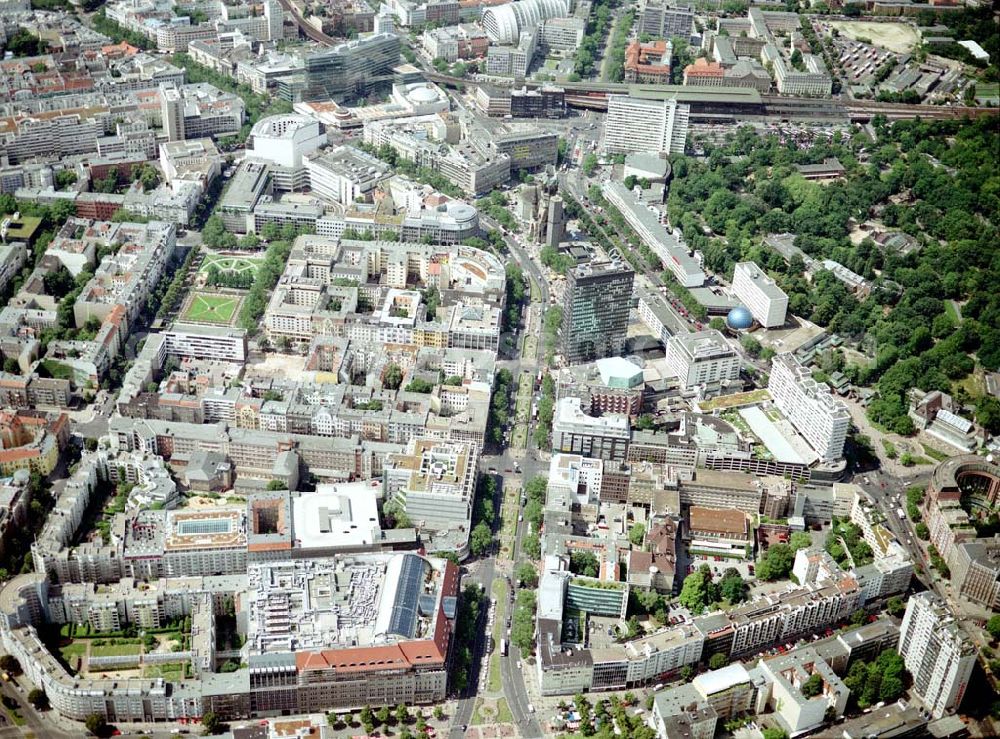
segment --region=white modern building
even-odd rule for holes
[[[738,380],[740,368],[739,355],[718,330],[710,329],[700,332],[673,336],[667,341],[665,361],[669,370],[678,377],[681,388],[685,390],[696,386],[709,385]]]
[[[670,270],[681,285],[688,288],[702,286],[706,278],[699,259],[691,254],[679,231],[671,232],[661,221],[658,215],[645,204],[639,201],[633,192],[628,190],[622,183],[609,179],[602,185],[602,192],[605,198],[620,211],[628,224],[633,228],[643,241],[657,256],[666,268]]]
[[[326,137],[319,122],[303,115],[288,114],[268,117],[257,122],[252,129],[250,135],[253,150],[251,156],[255,159],[285,167],[301,167],[303,156],[326,144]]]
[[[221,361],[245,362],[247,358],[247,342],[245,330],[237,328],[177,323],[170,330],[163,333],[165,353],[169,355]]]
[[[570,3],[566,0],[519,0],[521,1],[488,8],[483,12],[482,25],[493,44],[517,44],[521,32],[525,30],[534,30],[541,22],[551,18],[570,16]]]
[[[304,115],[289,114],[264,118],[256,123],[249,134],[252,148],[247,150],[248,160],[265,163],[269,166],[272,185],[279,191],[294,191],[308,187],[308,179],[303,160],[305,156],[326,145],[327,139],[323,126],[319,122]]]
[[[842,401],[834,397],[826,384],[816,382],[805,368],[790,354],[783,354],[774,358],[768,386],[775,404],[817,453],[823,462],[832,462],[841,458],[850,422],[850,414]]]
[[[380,160],[354,147],[341,146],[334,149],[317,152],[305,157],[304,161],[312,190],[316,195],[329,201],[345,205],[350,205],[371,192],[378,183],[390,175],[390,168]]]
[[[425,526],[431,530],[467,528],[471,518],[477,471],[478,450],[474,444],[424,439],[411,439],[404,453],[386,455],[384,466],[384,483],[386,499],[394,499],[416,526]]]
[[[783,326],[786,316],[788,303],[788,297],[767,274],[753,262],[740,262],[735,265],[732,290],[734,294],[748,309],[759,324],[766,328]]]
[[[660,152],[673,153],[683,153],[689,127],[690,105],[678,103],[676,99],[660,100],[650,100],[635,98],[625,95],[610,95],[608,99],[608,110],[603,133],[603,147],[608,154],[631,153],[637,152],[648,153]]]
[[[547,49],[562,51],[575,51],[582,43],[586,33],[586,21],[582,18],[574,17],[570,18],[551,18],[542,23],[539,28],[539,44]]]
[[[580,398],[572,397],[563,397],[556,402],[552,430],[553,453],[561,452],[602,459],[624,460],[630,436],[629,416],[617,414],[605,414],[599,417],[590,416],[583,412]]]
[[[928,709],[936,718],[959,709],[976,661],[976,650],[968,635],[962,631],[946,604],[937,596],[929,592],[922,592],[910,598],[903,618],[898,649],[908,671],[913,675],[913,688]]]
[[[837,716],[843,715],[850,691],[814,648],[807,647],[760,661],[757,666],[765,681],[762,698],[772,707],[779,722],[791,736],[797,736],[822,726],[827,720],[827,711],[832,708]],[[803,693],[803,686],[814,677],[819,677],[819,692],[808,696]]]
[[[598,501],[603,473],[603,460],[572,454],[553,454],[550,461],[547,492],[550,501],[554,495],[562,494],[570,498],[574,503],[585,504]]]

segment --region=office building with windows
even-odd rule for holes
[[[561,343],[563,356],[569,364],[592,361],[598,358],[620,354],[624,347],[631,303],[634,273],[628,265],[618,262],[595,262],[578,266],[568,273],[565,293]]]
[[[586,457],[608,460],[624,460],[630,436],[629,420],[627,415],[610,413],[599,416],[590,416],[584,412],[581,399],[574,397],[563,397],[557,401],[553,418],[552,437],[553,453],[577,454]]]
[[[788,303],[788,297],[767,274],[753,262],[740,262],[735,265],[732,286],[733,293],[750,311],[756,321],[766,328],[780,327],[784,324]]]
[[[655,38],[662,38],[666,39],[676,36],[689,40],[694,30],[694,9],[682,7],[673,7],[674,3],[669,0],[646,0],[641,7],[638,20],[639,24],[638,30],[640,35],[647,34]]]
[[[371,35],[314,53],[305,58],[305,83],[302,92],[302,100],[327,100],[342,101],[363,93],[378,82],[392,82],[392,70],[400,61],[400,38],[393,34],[384,33]]]
[[[718,330],[710,329],[701,332],[671,336],[667,342],[665,362],[672,373],[677,376],[682,390],[698,386],[713,385],[739,380],[740,364],[739,355]]]

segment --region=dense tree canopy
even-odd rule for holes
[[[759,579],[769,581],[785,578],[791,573],[795,555],[791,547],[787,544],[778,543],[770,546],[758,562],[756,566],[756,574]]]
[[[1000,129],[996,117],[973,121],[875,121],[877,143],[860,130],[848,138],[839,133],[803,149],[795,142],[740,129],[722,147],[704,143],[705,160],[675,157],[668,207],[671,222],[681,228],[689,245],[703,252],[708,269],[729,276],[736,261],[753,260],[775,277],[789,296],[789,310],[839,334],[868,356],[868,361],[847,363],[842,370],[853,383],[875,387],[877,394],[867,410],[871,419],[891,431],[908,435],[915,430],[906,412],[906,392],[913,387],[950,392],[961,402],[971,401],[987,422],[1000,425],[1000,409],[975,396],[964,381],[978,364],[987,371],[1000,369],[1000,293],[991,287],[1000,275],[1000,260],[995,246],[1000,240],[1000,174],[996,166]],[[794,168],[835,156],[846,167],[845,179],[822,185],[805,180]],[[856,295],[814,260],[834,259],[870,282],[871,292]],[[902,233],[913,245],[905,250],[880,245],[855,228],[869,220],[880,220],[886,230]],[[786,259],[763,241],[768,234],[793,233],[798,252]]]

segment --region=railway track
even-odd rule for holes
[[[325,46],[335,46],[338,42],[334,39],[305,21],[297,9],[290,0],[278,0],[283,9],[291,14],[293,20],[303,34],[310,39]]]
[[[867,121],[879,114],[891,120],[921,117],[929,119],[956,119],[966,117],[979,117],[998,113],[998,108],[977,108],[961,106],[941,106],[883,103],[872,101],[844,101],[832,99],[804,98],[762,95],[764,117],[775,119],[829,119],[840,118],[857,122]],[[567,91],[566,101],[569,106],[594,110],[607,110],[607,95],[615,92],[628,93],[628,85],[593,82],[577,82],[560,85]],[[282,7],[289,13],[303,35],[324,46],[334,46],[339,42],[305,21],[290,0],[278,0]],[[426,79],[448,86],[479,86],[477,81],[425,70]],[[529,87],[540,87],[543,83],[526,80],[524,84]],[[746,110],[734,110],[734,114],[746,114]]]

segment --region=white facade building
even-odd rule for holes
[[[306,116],[290,114],[264,118],[256,123],[251,131],[252,152],[248,152],[252,158],[282,167],[298,167],[302,165],[303,156],[326,144],[326,138],[320,123]]]
[[[610,154],[641,152],[646,153],[660,152],[683,153],[689,126],[690,106],[678,103],[676,99],[662,100],[645,100],[623,95],[611,95],[608,99],[608,112],[604,126],[604,150]]]
[[[243,329],[178,323],[162,334],[165,340],[165,350],[167,354],[179,356],[222,361],[245,362],[247,358],[247,346],[246,333]]]
[[[970,679],[976,659],[976,649],[968,636],[962,631],[945,603],[932,593],[924,592],[913,596],[909,599],[902,623],[898,651],[902,655],[906,667],[913,677],[913,688],[933,715],[938,718],[959,708]]]
[[[551,18],[570,16],[570,3],[566,0],[520,0],[522,1],[488,8],[483,12],[482,25],[493,44],[516,44],[522,31],[536,28],[541,22]]]
[[[678,377],[681,387],[687,389],[697,386],[739,380],[740,360],[736,351],[717,330],[710,329],[696,333],[672,336],[667,342],[665,361],[670,371]]]
[[[582,409],[580,399],[575,397],[563,397],[556,402],[552,430],[553,452],[571,453],[594,458],[620,460],[624,459],[630,435],[629,419],[627,415],[613,414],[605,414],[599,417],[589,416]]]
[[[806,369],[790,353],[774,357],[768,386],[776,406],[802,435],[824,462],[832,462],[842,457],[844,444],[850,423],[850,415],[844,403],[834,397],[825,383],[817,383]]]
[[[389,167],[378,159],[358,149],[348,146],[341,146],[334,149],[318,152],[305,158],[305,166],[309,174],[309,180],[313,192],[321,198],[344,205],[350,205],[372,191],[379,182],[391,174]]]
[[[766,328],[778,327],[784,324],[788,303],[788,297],[767,274],[752,262],[740,262],[735,265],[732,289],[734,294],[748,309],[756,321]]]
[[[606,199],[619,210],[626,221],[636,232],[647,246],[656,254],[666,268],[670,270],[681,285],[688,288],[702,286],[706,278],[699,259],[691,254],[679,231],[670,231],[661,221],[659,216],[644,203],[639,201],[633,192],[628,190],[622,183],[609,179],[602,185],[602,192]]]

